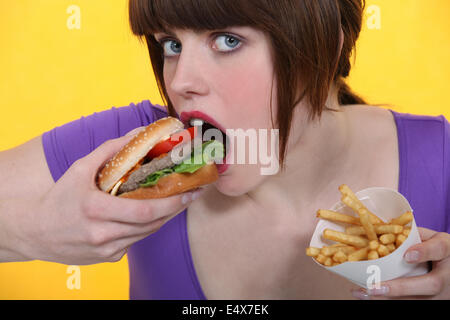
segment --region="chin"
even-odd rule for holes
[[[262,183],[261,175],[257,174],[253,174],[252,170],[243,170],[243,172],[237,172],[240,170],[231,170],[224,175],[220,175],[218,180],[214,184],[215,188],[221,193],[227,196],[234,197],[242,196],[249,192],[253,190]]]
[[[221,194],[232,197],[236,197],[244,195],[247,191],[244,187],[243,189],[241,185],[228,181],[227,177],[223,176],[224,177],[219,177],[219,181],[218,179],[214,184],[215,187]]]

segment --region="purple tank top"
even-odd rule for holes
[[[398,134],[400,165],[399,190],[409,201],[414,210],[417,225],[439,231],[450,232],[450,222],[448,215],[450,208],[450,126],[447,120],[442,116],[437,117],[403,114],[391,111],[395,118]],[[158,232],[132,245],[128,252],[128,257],[130,280],[130,299],[206,299],[196,274],[190,250],[186,225],[187,209],[163,226]],[[153,105],[146,100],[138,104],[119,108],[115,108],[88,116],[56,128],[43,134],[43,146],[49,169],[56,182],[73,163],[91,152],[105,141],[122,136],[134,128],[146,125],[168,115],[163,107]]]

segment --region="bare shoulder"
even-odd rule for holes
[[[359,154],[358,162],[364,164],[362,172],[366,172],[365,184],[369,186],[379,185],[394,189],[398,189],[399,163],[399,152],[397,130],[394,117],[391,111],[382,107],[362,105],[356,105],[354,106],[346,106],[342,108],[347,112],[353,138],[355,142],[355,154],[357,158]]]
[[[396,138],[396,127],[394,117],[390,110],[382,107],[369,105],[349,105],[347,106],[343,106],[343,110],[347,113],[351,125],[356,129],[358,133],[365,133],[365,137],[381,138],[385,139],[390,137],[392,138]]]
[[[393,116],[390,110],[379,106],[369,105],[363,105],[357,104],[359,105],[350,105],[342,106],[343,110],[347,112],[353,116],[358,118],[358,120],[365,120],[374,123],[378,120],[379,121],[384,120],[389,121],[393,120]]]

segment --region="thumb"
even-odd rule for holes
[[[106,141],[96,149],[89,154],[86,158],[90,163],[99,165],[101,169],[106,163],[111,158],[116,154],[141,131],[146,127],[139,127],[130,131],[123,136],[118,138]]]
[[[127,133],[126,132],[126,136],[134,136],[138,134],[138,133],[146,128],[146,126],[140,126],[142,127],[138,127],[132,130]]]
[[[88,167],[90,172],[94,174],[104,166],[108,160],[109,160],[115,155],[135,137],[133,136],[126,136],[128,135],[107,141],[102,144],[84,158],[85,162]]]

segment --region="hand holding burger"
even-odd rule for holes
[[[62,263],[69,265],[82,265],[117,261],[122,258],[132,244],[158,231],[162,226],[181,212],[194,200],[198,197],[200,190],[194,190],[164,198],[135,201],[125,198],[128,192],[124,192],[118,196],[112,197],[98,188],[98,178],[99,164],[107,163],[126,145],[130,146],[134,137],[130,135],[106,141],[86,156],[75,161],[57,182],[43,187],[42,196],[36,197],[6,199],[4,205],[14,218],[9,226],[4,219],[2,226],[8,231],[7,242],[3,242],[7,250],[12,250],[7,252],[9,261],[41,260]],[[154,175],[160,178],[146,182],[150,184],[163,179],[167,172]],[[170,171],[183,171],[183,167],[173,166]],[[181,163],[185,160],[179,163],[187,170],[190,165]],[[158,148],[162,148],[166,144],[160,144]]]
[[[191,127],[185,130],[183,123],[174,117],[166,117],[151,124],[142,130],[111,159],[106,163],[97,176],[97,182],[100,189],[113,195],[125,198],[142,199],[163,198],[185,192],[213,182],[219,178],[215,162],[224,158],[224,145],[214,140],[198,143],[202,140],[196,139],[198,127]]]

